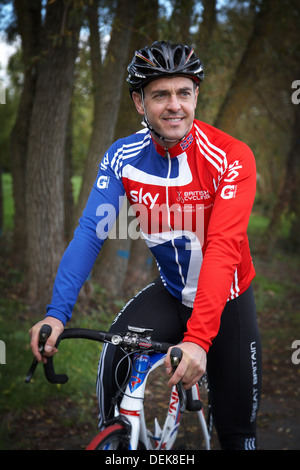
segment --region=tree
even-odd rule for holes
[[[299,251],[300,245],[299,241],[300,199],[300,193],[299,189],[300,177],[299,163],[300,147],[299,131],[300,127],[300,105],[295,105],[294,119],[290,141],[289,151],[287,156],[285,172],[285,176],[275,205],[272,212],[268,226],[261,241],[260,246],[261,251],[268,254],[272,251],[278,240],[282,221],[282,215],[288,216],[292,216],[291,231],[288,240],[288,249],[292,251]]]
[[[225,132],[232,133],[235,129],[239,118],[243,110],[243,106],[247,105],[253,90],[253,83],[257,80],[257,76],[259,72],[259,64],[262,57],[263,48],[262,45],[274,23],[274,14],[272,6],[273,2],[270,0],[263,0],[261,7],[255,18],[253,29],[249,39],[248,43],[227,93],[216,118],[214,124]]]
[[[169,38],[174,42],[182,42],[187,44],[191,44],[191,29],[193,17],[193,12],[195,0],[172,0],[173,7],[172,14],[170,20],[170,25]]]
[[[98,28],[97,1],[95,2],[89,11],[91,62],[94,92],[94,119],[91,137],[83,174],[81,190],[75,216],[76,225],[85,205],[98,171],[99,164],[106,151],[113,142],[125,78],[126,68],[126,63],[132,30],[137,2],[136,0],[118,0],[111,31],[110,39],[105,59],[101,61],[100,52],[100,40]],[[118,257],[118,252],[126,252],[128,240],[107,240],[101,252],[99,260],[94,269],[94,276],[103,287],[116,292],[124,275],[126,260],[123,256]],[[111,259],[120,260],[117,268],[116,263],[112,266]]]
[[[124,295],[129,297],[138,291],[148,283],[153,276],[154,270],[154,260],[143,238],[139,237],[135,239],[128,240],[127,248],[128,254],[126,268],[119,290]],[[138,6],[132,38],[128,56],[127,63],[129,64],[132,59],[134,52],[148,44],[152,44],[158,37],[159,7],[157,0],[150,3],[146,0],[140,0]],[[116,130],[119,136],[131,134],[141,127],[140,121],[140,117],[137,113],[134,106],[129,97],[128,87],[124,87],[118,123]]]
[[[78,37],[81,18],[81,2],[66,2],[55,1],[47,3],[46,16],[42,37],[41,50],[37,67],[37,78],[29,129],[25,180],[26,184],[25,202],[26,206],[27,246],[26,259],[28,266],[28,287],[29,299],[40,307],[49,301],[55,274],[65,246],[64,241],[64,165],[66,134],[70,103],[73,85],[74,65],[77,54]]]
[[[26,229],[27,225],[24,207],[25,195],[25,175],[28,138],[30,118],[33,102],[37,77],[37,72],[36,61],[39,55],[40,49],[41,25],[41,0],[16,0],[14,4],[17,21],[17,29],[22,41],[22,59],[24,71],[24,81],[18,108],[17,117],[11,135],[11,147],[10,151],[12,163],[11,168],[13,183],[14,207],[14,225],[13,256],[15,263],[24,267],[27,235]]]
[[[206,57],[209,58],[209,51],[212,38],[216,25],[217,21],[216,16],[216,0],[202,0],[203,8],[202,21],[199,28],[198,37],[199,44],[201,45],[201,53],[204,54],[203,59],[205,63]]]
[[[76,223],[81,215],[98,171],[99,160],[111,144],[113,139],[120,102],[123,84],[126,68],[126,61],[130,38],[132,31],[132,27],[137,0],[118,0],[115,16],[112,27],[110,40],[104,61],[101,64],[100,55],[100,40],[98,36],[96,21],[97,16],[95,11],[97,2],[93,3],[94,13],[89,15],[91,38],[91,59],[93,75],[94,97],[94,118],[92,134],[83,174],[81,190],[77,207],[75,219]]]

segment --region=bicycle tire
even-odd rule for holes
[[[129,439],[128,432],[125,426],[121,424],[117,423],[108,426],[101,431],[99,433],[91,442],[87,447],[86,450],[128,450],[129,444]]]

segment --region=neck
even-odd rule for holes
[[[194,130],[193,132],[193,126],[183,139],[180,139],[173,143],[168,145],[166,141],[161,140],[156,137],[151,133],[152,140],[155,148],[160,155],[165,156],[167,150],[171,156],[171,157],[181,155],[194,141],[194,136],[193,138]]]
[[[153,139],[156,143],[162,147],[169,149],[169,148],[173,147],[178,144],[181,140],[183,140],[185,136],[181,139],[175,140],[166,140],[168,139],[163,140],[158,137],[152,130],[151,133]]]

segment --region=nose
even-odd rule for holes
[[[172,93],[169,97],[168,103],[167,104],[167,108],[168,110],[173,112],[177,112],[181,107],[179,100],[176,94],[177,93]]]

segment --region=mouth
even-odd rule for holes
[[[180,122],[185,118],[181,117],[175,117],[177,118],[171,117],[167,117],[163,118],[164,120],[172,123],[174,122],[175,123]]]

